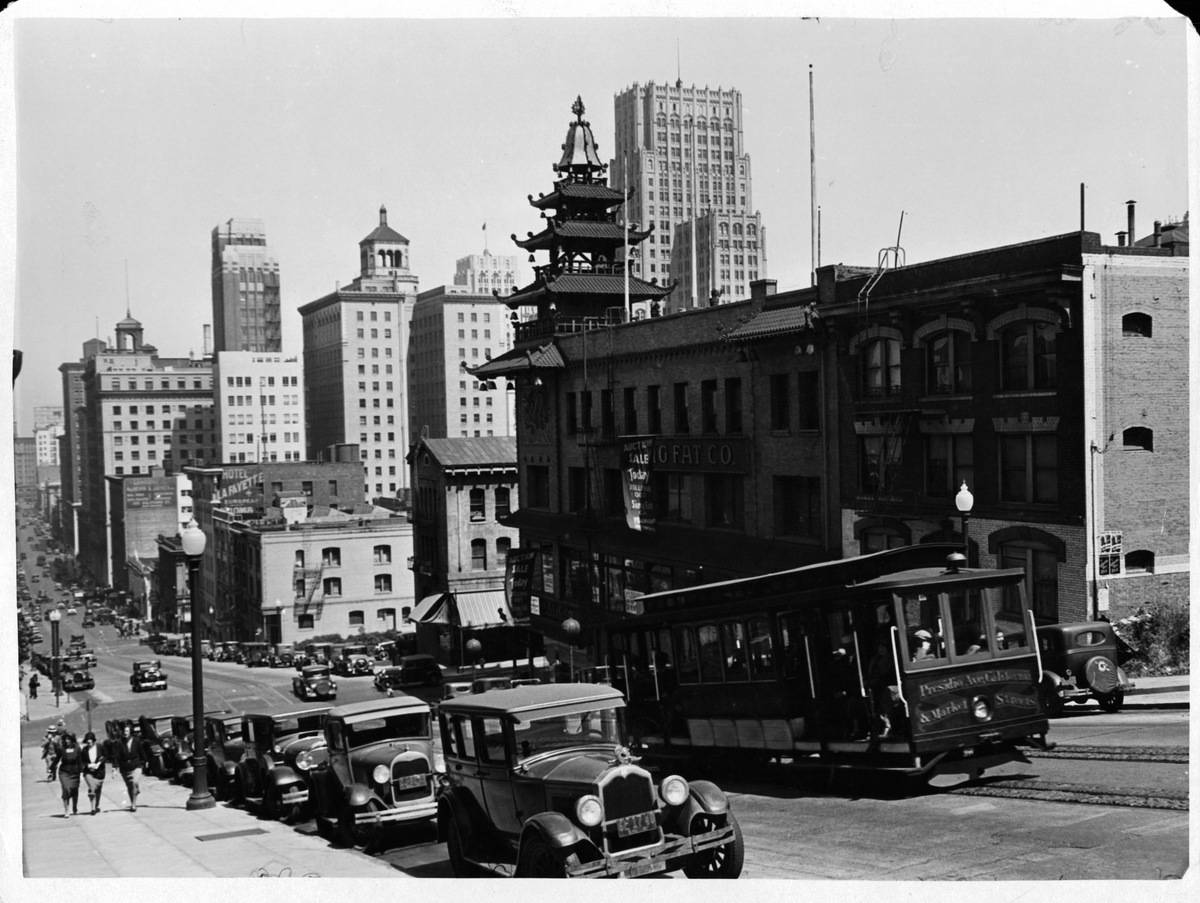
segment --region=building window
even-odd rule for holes
[[[567,408],[566,423],[566,430],[568,435],[575,435],[579,430],[578,398],[577,393],[569,392],[566,395]],[[465,399],[463,401],[465,405]]]
[[[797,429],[802,430],[819,430],[820,422],[819,373],[814,370],[798,372],[798,420]]]
[[[717,381],[713,380],[702,380],[701,385],[701,432],[708,434],[715,434],[718,430],[716,403]]]
[[[908,538],[899,531],[885,526],[874,526],[863,530],[859,535],[860,549],[860,554],[867,554],[893,548],[901,547],[908,544]]]
[[[892,487],[900,465],[902,444],[899,436],[872,435],[859,437],[859,472],[860,494],[875,495],[888,492]]]
[[[727,434],[740,434],[743,430],[742,385],[742,380],[736,377],[725,379],[725,428]]]
[[[587,471],[582,467],[569,467],[567,474],[567,511],[572,512],[579,512],[585,510],[588,506],[588,498],[586,477]]]
[[[1056,352],[1057,329],[1053,324],[1039,321],[1030,321],[1013,325],[1000,333],[1001,378],[1002,389],[1009,391],[1039,389],[1051,389],[1057,387]]]
[[[1054,551],[1038,543],[1033,542],[1004,543],[999,547],[998,564],[1000,568],[1023,568],[1026,574],[1025,587],[1027,596],[1036,619],[1043,623],[1054,623],[1058,618],[1058,576],[1057,557]],[[1016,610],[1014,603],[1006,603],[1006,610]]]
[[[774,477],[773,496],[776,535],[819,538],[822,534],[821,513],[821,485],[819,477],[791,476]]]
[[[970,358],[970,335],[963,330],[948,330],[932,337],[926,343],[926,392],[933,394],[969,393],[972,389]]]
[[[495,511],[496,520],[507,516],[511,513],[510,502],[510,490],[506,487],[498,487],[495,491],[494,497]]]
[[[874,397],[899,393],[901,386],[900,351],[900,343],[898,339],[890,338],[878,338],[867,342],[862,351],[862,369],[863,389],[865,396]]]
[[[632,435],[636,435],[637,429],[636,388],[632,387],[627,387],[623,389],[624,425],[624,429],[627,434]]]
[[[301,630],[309,630],[314,629],[314,616],[311,614],[300,614],[297,619],[297,627]]]
[[[940,498],[951,498],[963,481],[969,486],[975,486],[973,462],[973,437],[969,435],[947,435],[926,435],[925,442],[925,491],[928,496]]]
[[[529,507],[545,509],[549,508],[550,502],[550,484],[549,467],[545,465],[526,465],[526,481],[525,492]]]
[[[474,539],[471,543],[471,570],[487,570],[487,541],[484,539]]]
[[[374,588],[376,593],[392,593],[392,576],[389,574],[377,574],[374,578]]]
[[[304,495],[308,497],[311,497],[313,493],[313,485],[312,481],[302,481],[301,488]]]
[[[1148,338],[1152,337],[1152,319],[1149,315],[1142,313],[1132,313],[1122,316],[1122,332],[1125,337],[1143,337]]]
[[[323,580],[323,591],[325,596],[330,597],[340,597],[342,593],[342,588],[341,579],[337,577],[330,577]]]
[[[662,429],[661,397],[660,386],[656,385],[647,386],[647,429],[649,433],[656,434],[661,433]]]
[[[1052,503],[1058,501],[1058,481],[1057,440],[1053,434],[1027,434],[1023,435],[1002,435],[1000,441],[1000,458],[1001,474],[1000,497],[1002,502],[1019,502]]]
[[[373,549],[373,563],[377,565],[392,563],[392,555],[390,545],[376,545]]]
[[[1142,549],[1130,551],[1124,558],[1125,574],[1132,574],[1137,573],[1148,574],[1154,573],[1155,563],[1155,554],[1151,551]]]
[[[786,431],[790,428],[789,407],[789,374],[772,374],[769,379],[770,429],[774,431]]]
[[[322,565],[325,567],[341,567],[340,547],[327,547],[322,550]]]
[[[675,430],[676,434],[685,434],[690,432],[689,417],[687,397],[687,383],[674,383],[673,388]]]
[[[472,488],[469,494],[469,518],[471,522],[480,522],[484,521],[486,517],[485,504],[485,493],[483,489],[479,488]]]
[[[1153,430],[1143,427],[1133,427],[1123,431],[1122,436],[1122,445],[1126,448],[1134,448],[1152,452],[1154,450],[1153,445]]]
[[[604,436],[611,437],[615,435],[615,415],[612,390],[608,389],[602,389],[600,394],[601,406],[601,431]]]
[[[728,474],[705,474],[704,479],[705,513],[705,526],[738,530],[744,529],[743,479],[740,475]]]
[[[363,610],[353,610],[348,612],[348,623],[350,627],[361,627],[365,626],[365,614]]]
[[[506,564],[508,555],[511,549],[511,539],[508,537],[499,537],[496,541],[496,552],[498,565]]]

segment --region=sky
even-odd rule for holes
[[[61,404],[60,362],[79,360],[84,340],[109,337],[128,308],[164,357],[202,352],[202,325],[211,322],[210,232],[229,217],[261,218],[281,270],[284,352],[301,353],[299,308],[358,275],[357,242],[373,229],[385,203],[390,225],[408,238],[421,290],[452,282],[456,258],[472,253],[520,254],[509,237],[539,228],[526,196],[549,191],[576,95],[581,96],[605,161],[613,148],[613,97],[636,82],[672,82],[738,89],[744,100],[744,146],[751,160],[753,202],[766,228],[767,275],[783,290],[808,285],[810,266],[809,116],[808,67],[813,66],[821,262],[874,265],[879,249],[900,239],[909,264],[1079,229],[1081,184],[1086,183],[1086,227],[1113,244],[1134,198],[1141,233],[1188,210],[1185,23],[1166,6],[1143,4],[1151,18],[924,19],[770,16],[779,8],[716,4],[715,11],[746,10],[754,15],[557,18],[499,15],[450,19],[19,18],[11,23],[15,173],[14,343],[26,357],[14,394],[18,432],[31,434],[33,405]]]

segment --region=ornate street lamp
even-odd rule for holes
[[[474,679],[477,675],[478,662],[482,652],[482,645],[480,641],[474,637],[466,641],[465,647],[472,664],[472,675]]]
[[[575,681],[573,662],[573,654],[575,639],[581,632],[581,625],[575,618],[568,618],[563,621],[561,626],[564,633],[568,638],[570,677],[570,683]]]
[[[52,678],[54,688],[56,709],[59,707],[60,687],[60,644],[59,623],[62,616],[59,609],[55,608],[50,611],[49,615],[51,626],[52,660],[53,671]]]
[[[968,522],[974,501],[973,496],[964,480],[955,498],[955,504],[962,517],[963,550],[967,561],[967,566],[970,566],[970,555],[968,535]]]
[[[216,802],[207,785],[207,765],[204,747],[205,735],[202,663],[199,625],[201,608],[198,590],[198,577],[200,561],[206,546],[206,536],[193,519],[181,533],[181,547],[187,558],[189,580],[192,674],[193,716],[193,791],[186,804],[188,811],[215,807]]]

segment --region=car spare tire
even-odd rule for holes
[[[1107,694],[1116,690],[1120,683],[1117,667],[1113,661],[1103,655],[1097,655],[1089,659],[1085,667],[1085,672],[1089,687],[1095,694]]]

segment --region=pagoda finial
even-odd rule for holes
[[[576,115],[578,120],[581,121],[585,110],[585,108],[580,95],[578,95],[570,110]]]

